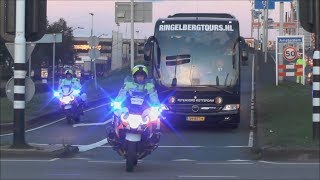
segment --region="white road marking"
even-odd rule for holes
[[[247,148],[250,146],[217,146],[215,147],[226,148]]]
[[[78,176],[82,174],[48,174],[46,175],[55,176]]]
[[[229,160],[227,161],[234,162],[247,162],[252,160],[246,160],[236,159],[234,160]]]
[[[202,165],[250,165],[255,163],[252,162],[202,162],[202,163],[200,162],[195,164]]]
[[[309,163],[299,162],[295,163],[287,162],[279,162],[265,161],[257,161],[259,162],[269,164],[285,165],[319,165],[320,163]]]
[[[90,108],[84,111],[85,112],[86,112],[99,108],[107,105],[111,103],[106,103],[101,105],[100,105],[96,107]]]
[[[37,127],[37,128],[30,129],[25,131],[26,132],[34,131],[35,130],[48,126],[61,121],[65,119],[66,118],[62,118],[60,119],[45,125]],[[13,133],[7,133],[9,134],[4,134],[0,135],[1,137],[4,136],[13,135]]]
[[[92,144],[86,145],[78,146],[79,150],[79,152],[83,152],[96,148],[108,143],[108,142],[107,138],[106,138],[102,140]]]
[[[55,159],[45,160],[36,160],[28,159],[30,160],[24,159],[0,159],[0,161],[9,162],[52,162],[57,160],[60,158],[53,158]]]
[[[122,164],[126,162],[124,161],[89,161],[87,162],[94,163],[109,163],[118,164]]]
[[[197,160],[185,159],[176,159],[171,161],[180,162],[190,162],[195,161]]]
[[[74,124],[73,127],[88,126],[94,126],[105,125],[111,122],[112,120],[113,119],[109,119],[104,122],[100,123],[84,123]]]
[[[209,178],[207,179],[214,178],[237,178],[237,176],[200,176],[186,175],[179,175],[178,178]]]
[[[48,124],[43,125],[36,128],[31,129],[24,131],[26,132],[30,132],[35,130],[40,129],[45,127],[56,123],[61,121],[65,119],[65,118],[66,117],[62,118],[53,122],[52,122]],[[85,110],[84,112],[90,111],[94,109],[96,109],[109,104],[110,103],[105,103],[107,104],[103,104],[96,107]],[[0,135],[0,137],[6,136],[13,135],[13,133],[7,133],[9,134],[4,134]]]

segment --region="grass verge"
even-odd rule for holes
[[[289,148],[293,148],[300,149],[302,148],[313,149],[319,148],[319,141],[313,141],[312,136],[312,90],[310,86],[304,86],[291,82],[284,82],[277,87],[273,85],[266,85],[258,90],[256,93],[257,97],[259,137],[259,144],[266,147]]]

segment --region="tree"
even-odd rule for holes
[[[12,68],[13,64],[13,60],[5,45],[4,40],[3,42],[0,38],[0,80],[5,79],[3,80],[8,80],[13,74]]]
[[[48,25],[47,30],[47,34],[58,33],[62,33],[62,43],[56,43],[55,62],[56,65],[61,61],[62,64],[73,64],[74,57],[73,42],[73,36],[72,27],[68,27],[67,22],[62,18],[61,17],[58,21],[54,22],[51,24],[47,23]],[[52,49],[52,44],[38,44],[34,51],[33,58],[37,59],[33,62],[37,61],[36,65],[37,64],[39,65],[43,63],[43,61],[47,61],[46,64],[51,65],[52,65],[52,58],[53,54]]]

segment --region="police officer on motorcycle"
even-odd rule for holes
[[[159,102],[157,91],[155,90],[155,86],[153,82],[152,81],[147,79],[148,73],[146,66],[142,65],[136,65],[132,70],[132,77],[128,77],[126,78],[123,86],[120,90],[115,100],[117,102],[122,102],[126,101],[127,97],[132,95],[136,93],[143,93],[147,94],[149,99],[149,103],[153,105],[154,106],[160,106],[160,100]],[[108,137],[115,137],[114,134],[114,130],[112,127],[107,130]],[[117,114],[126,113],[128,113],[123,111],[126,108],[122,108],[113,113]],[[160,138],[155,136],[151,138],[153,143],[158,143],[159,139]]]
[[[63,87],[64,86],[71,86],[74,90],[78,90],[80,91],[82,87],[78,79],[73,77],[73,71],[71,70],[66,70],[64,74],[65,74],[65,79],[61,79],[59,82],[58,92],[61,92]],[[82,93],[78,96],[76,97],[78,102],[78,106],[79,106],[81,114],[83,115],[83,108],[85,104],[86,98],[87,97],[86,93]]]
[[[154,105],[160,105],[157,92],[156,92],[154,84],[150,81],[147,80],[148,72],[146,66],[142,65],[136,65],[132,70],[132,79],[128,79],[128,78],[125,80],[123,88],[119,91],[116,101],[120,101],[120,102],[125,100],[127,96],[127,93],[131,94],[134,92],[142,92],[146,91],[149,96],[150,103]]]

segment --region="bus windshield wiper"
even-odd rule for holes
[[[174,77],[172,80],[172,86],[176,86],[177,84],[177,80],[176,76],[177,70],[177,65],[181,65],[183,64],[190,63],[190,58],[191,58],[190,54],[184,54],[182,55],[178,55],[166,56],[166,66],[175,66],[175,70]]]

